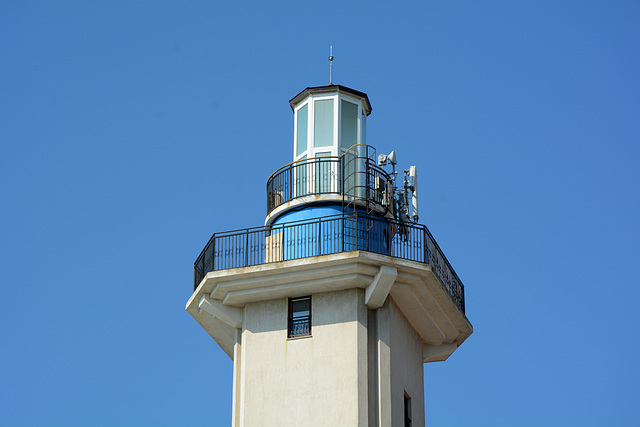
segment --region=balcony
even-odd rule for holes
[[[365,251],[430,265],[434,275],[461,313],[465,313],[464,286],[451,266],[426,226],[412,223],[402,223],[379,216],[355,213],[331,216],[261,227],[218,233],[213,235],[194,264],[194,291],[209,272],[278,262],[350,251]]]
[[[322,200],[333,200],[343,204],[368,208],[383,215],[393,211],[393,185],[391,177],[380,167],[376,165],[374,148],[364,145],[354,145],[341,156],[316,157],[297,161],[281,167],[270,176],[267,182],[267,216],[297,201]]]

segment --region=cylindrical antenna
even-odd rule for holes
[[[329,85],[332,85],[332,66],[334,58],[332,52],[332,44],[330,47],[330,54],[329,58],[330,64],[330,81]]]

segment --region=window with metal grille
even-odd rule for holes
[[[311,296],[295,298],[289,298],[288,330],[288,337],[293,338],[311,335]]]
[[[406,427],[410,427],[412,426],[411,413],[411,399],[405,392],[404,397],[404,426]]]

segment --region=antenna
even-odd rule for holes
[[[393,181],[395,182],[395,179],[397,175],[396,168],[397,161],[395,151],[392,151],[389,155],[381,154],[378,157],[378,166],[386,166],[388,162],[392,165],[393,169],[393,171],[391,175]]]
[[[401,186],[397,185],[396,178],[398,173],[396,169],[397,160],[395,150],[387,155],[383,154],[378,155],[377,162],[378,166],[385,166],[390,163],[393,170],[390,176],[391,178],[389,193],[390,198],[389,204],[392,208],[394,204],[397,204],[396,216],[399,221],[398,233],[406,238],[410,230],[406,226],[410,221],[417,222],[419,218],[418,213],[418,194],[417,171],[416,166],[412,166],[408,169],[404,170],[404,178]],[[382,203],[385,206],[385,199],[383,194]],[[376,189],[379,187],[376,182]]]
[[[332,67],[334,58],[332,52],[332,44],[330,47],[330,54],[329,58],[330,64],[330,81],[329,85],[333,85],[332,80]]]
[[[416,166],[410,166],[409,171],[409,181],[410,189],[412,193],[412,213],[411,217],[416,223],[419,217],[418,214],[418,189],[417,174],[417,170]]]

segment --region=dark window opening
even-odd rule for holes
[[[410,427],[412,426],[411,413],[411,399],[405,392],[404,397],[404,426],[406,427]]]
[[[288,330],[288,337],[293,338],[311,335],[311,296],[296,298],[290,298],[289,301]]]

